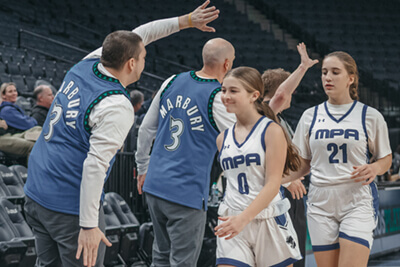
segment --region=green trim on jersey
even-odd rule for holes
[[[212,109],[214,100],[217,93],[221,91],[221,87],[217,88],[211,93],[208,103],[208,108],[207,106],[208,112],[208,117],[211,124],[217,132],[221,132],[220,131],[217,126],[214,119]]]
[[[220,82],[216,79],[205,79],[198,77],[195,73],[195,71],[191,71],[190,74],[192,78],[198,81],[203,82]]]
[[[98,64],[101,62],[96,62],[93,66],[93,71],[96,76],[103,80],[115,83],[120,83],[119,80],[116,79],[103,74],[99,71],[98,66]]]
[[[171,86],[174,81],[179,75],[178,73],[174,78],[172,78],[165,88],[163,90],[161,94],[160,93],[160,98],[161,100],[163,96],[167,89]]]
[[[96,105],[99,103],[108,96],[113,95],[120,95],[122,94],[126,96],[124,92],[121,90],[111,90],[104,93],[103,93],[94,100],[89,106],[85,113],[84,122],[84,126],[85,130],[89,133],[91,133],[91,128],[89,125],[89,121],[88,123],[89,116],[95,105]]]

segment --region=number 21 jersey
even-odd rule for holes
[[[353,166],[360,166],[369,163],[372,158],[378,159],[383,157],[390,153],[390,147],[388,139],[387,126],[381,114],[376,110],[368,106],[357,101],[348,104],[340,105],[333,105],[326,102],[305,111],[299,122],[293,141],[299,148],[300,154],[303,158],[311,160],[311,181],[314,185],[321,186],[348,183],[355,183],[350,178],[353,171]]]

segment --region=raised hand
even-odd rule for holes
[[[196,8],[193,12],[188,15],[188,21],[189,27],[194,27],[202,31],[207,32],[216,32],[215,28],[206,25],[209,23],[213,21],[218,18],[219,15],[218,15],[220,11],[214,6],[210,7],[206,7],[209,5],[210,1],[211,0],[207,0],[200,6]]]
[[[310,59],[308,54],[307,52],[306,45],[302,42],[297,45],[297,49],[301,57],[301,64],[308,69],[309,68],[310,68],[319,62],[317,59],[315,60]]]

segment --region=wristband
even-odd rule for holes
[[[95,228],[97,227],[80,227],[84,230],[90,230]]]
[[[188,18],[188,22],[190,27],[193,27],[191,16],[192,16],[192,13],[189,13]]]

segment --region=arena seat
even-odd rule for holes
[[[33,106],[33,102],[32,98],[28,97],[20,96],[18,96],[15,104],[20,107],[24,110],[26,115],[30,115],[31,110]]]
[[[16,74],[18,75],[11,75],[11,81],[16,84],[16,87],[19,95],[23,95],[28,92],[28,89],[25,83],[24,78],[23,76]]]
[[[152,249],[154,238],[153,227],[153,223],[151,222],[145,222],[147,223],[142,223],[139,229],[139,247],[138,254],[139,252],[139,257],[149,265],[151,264],[152,258]]]
[[[0,198],[5,198],[10,197],[11,193],[9,191],[7,187],[4,183],[2,179],[0,179]]]
[[[15,175],[19,178],[22,183],[22,184],[26,184],[25,183],[27,179],[27,168],[25,166],[17,164],[7,167],[12,171],[13,171]]]
[[[25,194],[24,195],[23,185],[22,181],[15,175],[13,171],[12,171],[6,166],[2,164],[0,164],[0,178],[7,188],[10,194],[10,195],[6,197],[11,198],[18,198],[16,199],[24,198]]]
[[[25,79],[25,81],[29,91],[32,92],[33,92],[35,83],[36,82],[36,78],[32,76],[26,76]]]
[[[4,72],[6,71],[1,70],[0,75],[0,80],[2,83],[6,82],[10,82],[11,80],[11,76],[8,74]],[[2,68],[0,69],[4,68],[3,64],[0,68]]]
[[[105,194],[105,201],[111,206],[113,211],[116,215],[120,223],[121,227],[121,237],[119,254],[126,263],[132,263],[138,260],[137,256],[138,246],[139,246],[138,235],[140,223],[134,215],[125,201],[118,193],[110,192]]]
[[[36,260],[35,241],[33,234],[30,228],[21,213],[15,205],[8,200],[3,197],[0,201],[0,221],[1,226],[0,230],[2,234],[0,236],[2,242],[5,247],[10,245],[15,248],[9,251],[9,254],[13,250],[12,257],[18,258],[19,265],[15,266],[34,266]],[[5,262],[5,265],[0,266],[14,266],[9,262]],[[9,256],[7,254],[6,261]]]
[[[119,251],[120,244],[121,226],[118,218],[109,204],[107,200],[103,200],[103,207],[105,218],[106,225],[105,234],[107,238],[113,246],[109,247],[106,247],[104,262],[104,266],[110,266],[118,264],[120,260],[118,255]]]

